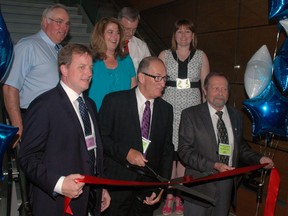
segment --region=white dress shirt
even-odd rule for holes
[[[138,38],[134,36],[129,40],[128,46],[129,50],[129,54],[133,62],[136,73],[138,68],[138,67],[141,60],[146,57],[149,56],[151,56],[149,49],[146,43]]]

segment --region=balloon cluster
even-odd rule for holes
[[[0,82],[6,77],[7,73],[12,61],[13,57],[13,44],[11,39],[4,20],[0,10]]]
[[[284,96],[288,93],[288,40],[287,37],[275,56],[273,63],[266,45],[263,45],[252,57],[249,61],[246,68],[244,78],[244,84],[247,95],[251,99],[244,100],[243,104],[250,114],[252,119],[252,136],[258,136],[265,135],[269,133],[282,137],[288,137],[288,98]],[[288,37],[288,0],[271,0],[269,3],[269,19],[277,19],[279,23],[279,33],[283,28],[285,31]],[[272,79],[274,76],[275,84]]]

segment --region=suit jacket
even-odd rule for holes
[[[215,171],[213,167],[215,162],[219,162],[218,155],[218,144],[208,106],[207,101],[206,103],[191,107],[188,108],[182,111],[179,132],[179,144],[178,153],[180,158],[186,166],[186,175],[191,175],[194,177]],[[229,114],[234,137],[234,147],[232,165],[234,167],[238,167],[240,160],[248,164],[258,164],[261,157],[261,155],[251,150],[248,145],[244,141],[242,135],[242,117],[240,112],[230,106],[226,106]],[[213,182],[192,186],[195,190],[205,194],[214,198],[216,191],[216,186],[215,182]],[[234,183],[234,193],[236,198],[236,182]],[[189,201],[195,201],[195,199]],[[204,206],[207,206],[203,203]]]
[[[141,132],[137,104],[136,94],[135,89],[111,93],[105,97],[99,113],[101,133],[103,141],[104,155],[104,172],[106,176],[113,179],[132,180],[145,180],[156,181],[158,180],[146,178],[127,168],[125,165],[128,164],[126,157],[131,147],[143,153]],[[173,155],[174,147],[172,143],[172,133],[173,109],[171,105],[160,98],[156,98],[154,102],[150,134],[151,143],[147,151],[148,166],[149,166],[160,175],[166,178],[170,179],[172,167]]]
[[[32,102],[27,111],[25,116],[23,134],[19,156],[19,163],[24,172],[32,184],[31,197],[33,215],[55,215],[63,216],[64,196],[53,193],[55,185],[61,176],[78,173],[85,175],[93,175],[90,172],[89,157],[81,124],[73,107],[66,93],[59,83],[55,88],[41,95]],[[85,96],[84,99],[94,124],[97,147],[96,167],[97,175],[101,175],[103,170],[103,152],[102,145],[96,120],[96,105],[92,100]],[[87,216],[88,197],[90,188],[86,184],[83,189],[83,194],[77,199],[71,201],[71,208],[75,215],[83,215]],[[97,210],[100,216],[101,189],[98,189],[98,197]]]

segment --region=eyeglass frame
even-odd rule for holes
[[[64,23],[66,26],[66,27],[70,27],[71,23],[69,21],[65,23],[63,22],[65,21],[61,19],[57,20],[56,20],[52,18],[48,17],[48,19],[54,22],[59,26],[62,26]]]
[[[169,78],[169,76],[168,75],[161,77],[163,76],[157,76],[149,74],[145,72],[140,72],[147,76],[154,78],[155,82],[161,82],[163,79],[165,83]]]

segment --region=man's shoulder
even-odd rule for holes
[[[19,47],[28,46],[34,46],[40,44],[41,44],[45,41],[40,37],[39,31],[38,33],[22,38],[16,43],[15,48]]]
[[[125,90],[114,92],[107,94],[104,98],[104,100],[115,101],[115,102],[120,101],[121,101],[125,98],[130,98],[134,94],[135,96],[135,89],[128,89],[130,90]]]
[[[155,103],[162,109],[164,109],[163,113],[164,111],[164,113],[171,112],[173,113],[173,106],[169,103],[160,97],[155,99]]]
[[[133,36],[132,41],[136,44],[140,46],[147,46],[146,42],[142,40],[135,36]]]
[[[187,113],[199,115],[201,114],[199,113],[207,109],[208,111],[208,107],[207,103],[203,103],[193,106],[191,106],[187,108],[183,109],[182,113]]]
[[[36,98],[33,100],[40,100],[47,101],[55,98],[55,95],[57,98],[57,95],[61,95],[59,93],[60,88],[59,90],[59,86],[57,86],[41,94]]]
[[[57,86],[41,94],[34,99],[30,104],[28,108],[29,109],[35,108],[33,109],[39,109],[51,107],[51,104],[60,104],[58,103],[61,98],[59,92],[59,88],[58,90]]]
[[[230,106],[231,105],[226,105],[227,110],[230,116],[231,115],[237,115],[241,116],[242,115],[241,112],[242,111],[240,111],[234,107]]]

